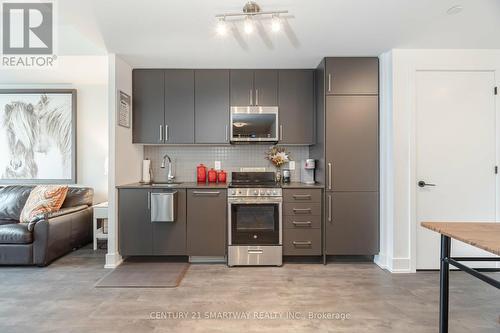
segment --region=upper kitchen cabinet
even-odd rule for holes
[[[254,89],[255,93],[254,100],[254,105],[259,106],[278,106],[278,70],[254,70]]]
[[[325,89],[327,95],[377,95],[379,91],[379,82],[378,75],[379,65],[378,58],[371,57],[361,58],[336,57],[334,58],[326,58]]]
[[[230,107],[229,84],[229,70],[195,70],[195,142],[207,144],[214,143],[229,143],[229,111]]]
[[[294,69],[290,70],[279,70],[279,98],[278,102],[279,110],[280,134],[280,143],[285,144],[312,144],[315,142],[314,133],[315,114],[314,109],[314,70],[302,69]]]
[[[194,112],[195,114],[194,70],[174,69],[169,69],[165,71],[165,81],[164,85],[165,91],[164,97],[165,113],[165,124],[164,143],[171,144],[185,144],[194,143]]]
[[[152,144],[163,143],[164,135],[164,88],[164,70],[152,69],[133,70],[133,126],[133,143]]]
[[[230,70],[230,76],[231,106],[274,106],[278,105],[278,70],[253,70],[243,69],[241,70]]]

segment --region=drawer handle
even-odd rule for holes
[[[302,213],[306,214],[307,213],[311,213],[312,211],[312,209],[310,208],[293,208],[293,212],[296,213]]]
[[[310,247],[312,244],[312,242],[310,241],[293,241],[293,245],[296,246],[306,246]]]
[[[296,226],[306,226],[308,227],[312,225],[312,222],[310,221],[293,221],[292,223]]]
[[[193,191],[193,194],[196,195],[219,195],[220,193],[220,191]]]
[[[253,249],[255,250],[249,249],[248,252],[250,254],[262,254],[263,252],[263,250],[261,249]]]
[[[311,195],[306,194],[304,195],[293,195],[293,198],[299,200],[304,200],[311,199]]]

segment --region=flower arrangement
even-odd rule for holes
[[[291,160],[289,152],[288,153],[284,147],[272,146],[268,151],[266,154],[266,159],[272,162],[275,167],[280,168],[284,164],[290,161]]]

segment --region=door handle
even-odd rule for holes
[[[283,140],[283,125],[280,125],[280,140]]]
[[[163,142],[163,127],[161,124],[159,127],[159,138],[160,136],[159,141],[162,142]]]
[[[147,199],[147,205],[149,211],[151,208],[151,192],[148,192]]]
[[[168,141],[169,137],[169,134],[168,125],[165,124],[165,141]]]
[[[329,197],[328,212],[328,221],[331,222],[332,222],[332,197],[331,195],[327,196]]]
[[[255,105],[259,105],[259,90],[257,89],[255,89],[256,98],[256,102]]]
[[[312,222],[310,221],[293,221],[292,223],[296,226],[311,226],[312,224]]]
[[[293,208],[293,212],[296,213],[311,213],[312,209],[310,208]]]
[[[311,199],[311,195],[307,194],[295,194],[297,195],[293,195],[294,200],[295,199],[302,200],[307,200]]]
[[[227,143],[228,139],[228,125],[225,125],[225,140]]]
[[[328,92],[331,92],[331,76],[332,78],[331,74],[328,74]]]
[[[310,241],[294,241],[292,242],[294,246],[311,246],[312,244],[312,242]]]
[[[418,186],[422,188],[426,186],[437,186],[435,185],[437,184],[427,183],[424,181],[420,181],[416,184],[418,184]]]
[[[249,105],[253,105],[253,91],[251,88],[249,91]]]
[[[193,194],[196,195],[219,195],[220,193],[220,191],[193,191]]]
[[[332,163],[328,163],[328,189],[331,190],[332,188]]]
[[[262,254],[263,252],[263,250],[259,249],[253,249],[255,250],[250,249],[249,248],[247,252],[250,254]]]

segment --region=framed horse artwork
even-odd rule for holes
[[[0,89],[0,184],[36,184],[45,183],[72,184],[76,183],[76,102],[77,94],[75,89]]]

